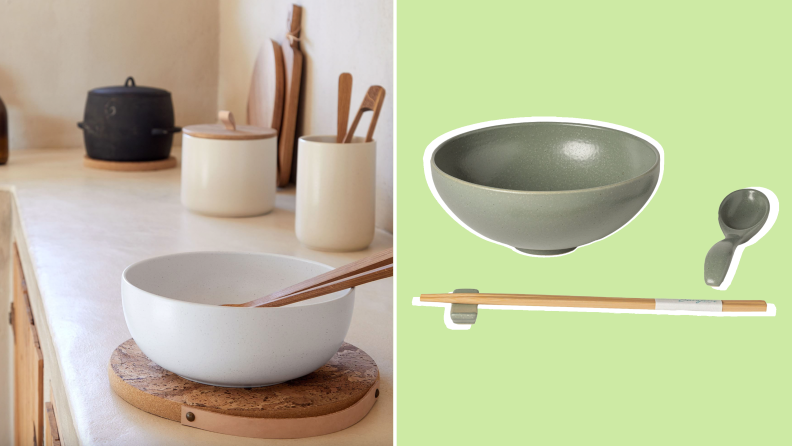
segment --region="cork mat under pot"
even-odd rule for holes
[[[112,354],[108,368],[111,387],[121,398],[143,411],[193,427],[231,435],[262,438],[301,438],[327,434],[348,428],[366,416],[379,396],[379,374],[377,364],[365,352],[346,342],[327,364],[309,375],[277,385],[253,388],[229,388],[206,385],[187,380],[156,365],[139,349],[134,340],[130,339],[119,346]]]
[[[175,157],[171,156],[164,160],[146,161],[113,161],[99,160],[91,158],[86,155],[83,160],[83,166],[94,169],[126,172],[149,171],[163,170],[176,167],[178,163]]]

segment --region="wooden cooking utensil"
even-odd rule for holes
[[[365,142],[369,142],[373,140],[373,136],[384,101],[386,93],[385,89],[380,87],[381,88],[381,92],[377,100],[369,126],[366,137]]]
[[[277,185],[281,187],[286,186],[290,181],[296,128],[297,113],[298,109],[303,62],[303,55],[301,51],[299,42],[302,8],[294,4],[289,23],[289,31],[282,47],[285,71],[285,100],[283,118],[279,135],[278,170]]]
[[[363,113],[367,111],[373,111],[374,113],[371,120],[365,142],[371,141],[373,137],[373,133],[376,126],[379,114],[385,95],[385,91],[383,87],[375,85],[369,88],[353,121],[344,139],[343,143],[350,143],[354,137],[354,133]]]
[[[280,131],[284,108],[285,90],[285,73],[283,52],[280,44],[271,39],[262,45],[255,62],[248,99],[247,110],[247,124],[272,129]]]
[[[521,294],[454,293],[452,294],[422,294],[419,300],[423,302],[434,302],[458,304],[502,305],[519,306],[571,307],[586,308],[637,309],[645,310],[666,309],[683,309],[681,308],[669,308],[675,304],[695,301],[675,299],[621,298],[599,297],[567,296]],[[767,302],[760,300],[725,300],[712,302],[722,302],[722,312],[767,312]],[[686,310],[696,310],[692,306]],[[659,303],[662,308],[657,308]]]
[[[367,257],[340,267],[328,272],[288,287],[264,297],[248,302],[240,304],[226,304],[222,306],[241,307],[251,307],[264,306],[269,303],[281,298],[287,296],[354,276],[386,266],[393,263],[393,249],[391,248]]]
[[[339,77],[338,111],[336,143],[342,143],[346,134],[351,100],[352,86],[353,79],[351,73],[342,73]]]

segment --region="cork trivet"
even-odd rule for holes
[[[117,171],[151,171],[169,169],[177,166],[177,162],[176,158],[172,156],[163,160],[134,162],[136,161],[113,161],[99,160],[91,158],[86,155],[84,158],[84,166],[95,169]]]
[[[111,387],[123,399],[139,409],[177,422],[181,421],[181,407],[186,406],[228,415],[257,418],[300,418],[327,415],[346,409],[361,399],[377,381],[379,375],[377,366],[373,359],[360,349],[345,342],[327,364],[311,374],[277,385],[247,389],[219,387],[189,381],[156,365],[139,349],[134,340],[130,339],[119,346],[112,354],[108,368]]]

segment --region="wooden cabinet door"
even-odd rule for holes
[[[47,437],[46,446],[61,446],[54,407],[53,402],[48,402],[44,405],[46,406],[47,418],[48,421],[46,439]],[[55,401],[50,394],[51,401]]]
[[[40,446],[44,444],[43,439],[43,357],[30,305],[29,298],[18,252],[15,245],[14,256],[14,289],[13,302],[14,354],[15,412],[14,416],[15,430],[15,442],[17,446]]]

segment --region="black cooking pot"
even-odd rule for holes
[[[98,88],[91,90],[88,94],[83,122],[76,124],[83,130],[85,144],[88,156],[93,159],[113,161],[151,161],[169,158],[174,134],[182,129],[174,126],[174,114],[171,94],[165,90],[148,87],[136,87],[133,77],[128,77],[124,86]]]

